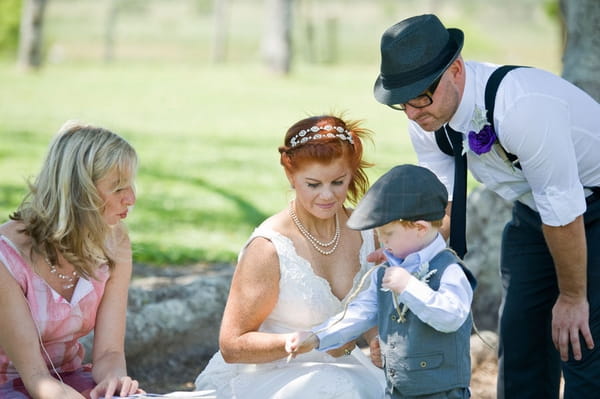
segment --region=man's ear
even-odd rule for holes
[[[460,55],[459,57],[454,60],[452,64],[448,67],[447,72],[452,83],[457,87],[458,87],[461,93],[464,89],[465,79],[465,66],[464,61]]]

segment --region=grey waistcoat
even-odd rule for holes
[[[470,335],[472,327],[472,318],[471,314],[457,331],[450,333],[443,333],[424,323],[409,310],[405,316],[407,321],[398,323],[398,313],[393,304],[392,295],[396,295],[392,291],[384,292],[378,289],[378,323],[381,348],[388,389],[407,396],[425,395],[450,390],[456,388],[469,388],[471,370],[470,359]],[[464,270],[474,289],[476,283],[473,275],[462,264],[459,258],[449,250],[442,250],[429,263],[429,270],[437,269],[437,272],[430,277],[429,284],[433,290],[437,290],[444,271],[449,264],[458,263]],[[381,287],[381,282],[385,269],[378,269],[378,287]]]

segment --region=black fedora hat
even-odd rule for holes
[[[405,103],[423,93],[448,67],[458,56],[462,48],[464,40],[463,32],[459,29],[450,28],[446,29],[436,15],[426,14],[406,19],[392,26],[385,31],[381,40],[381,61],[380,74],[374,85],[374,95],[378,102],[389,105]]]
[[[380,177],[369,189],[360,201],[347,222],[348,227],[355,230],[363,230],[382,226],[393,221],[400,220],[415,221],[419,220],[432,221],[439,220],[444,217],[448,199],[448,193],[446,188],[433,172],[423,167],[409,164],[397,165]]]

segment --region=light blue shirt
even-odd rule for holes
[[[436,292],[426,283],[412,276],[406,288],[398,297],[398,301],[407,305],[409,310],[425,323],[442,332],[452,332],[457,330],[465,321],[469,315],[473,294],[471,286],[461,267],[457,264],[451,264],[445,271],[441,279],[439,288]],[[370,286],[358,295],[355,300],[350,302],[344,316],[340,322],[341,313],[329,319],[311,330],[319,336],[320,344],[318,350],[323,351],[336,348],[358,337],[377,323],[377,290],[381,288],[377,286],[377,273],[373,272],[370,277]],[[437,254],[446,248],[446,244],[442,236],[438,234],[434,241],[418,252],[411,254],[405,259],[400,261],[398,265],[388,267],[402,267],[411,273],[416,272],[422,264],[430,261]]]

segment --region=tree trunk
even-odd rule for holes
[[[315,24],[313,18],[313,7],[312,0],[301,0],[300,5],[301,5],[299,14],[295,19],[304,26],[303,32],[304,34],[303,40],[305,48],[305,54],[307,62],[311,64],[315,64],[317,60],[317,52],[316,47]]]
[[[596,101],[600,101],[600,0],[560,0],[560,4],[565,30],[566,41],[563,56],[563,77],[589,93]]]
[[[107,64],[114,60],[115,49],[115,36],[117,20],[119,9],[118,0],[111,0],[109,5],[108,10],[105,28],[104,55],[104,60]]]
[[[217,63],[223,62],[226,60],[227,48],[227,35],[229,23],[230,4],[230,0],[214,0],[214,24],[211,57],[212,62]]]
[[[18,66],[25,69],[40,68],[42,61],[42,49],[43,39],[42,30],[45,7],[47,2],[46,0],[24,0],[23,4],[20,27],[20,34],[18,56]]]
[[[292,54],[291,45],[291,33],[293,0],[265,0],[267,19],[262,44],[262,53],[264,61],[270,71],[280,74],[289,74]]]

